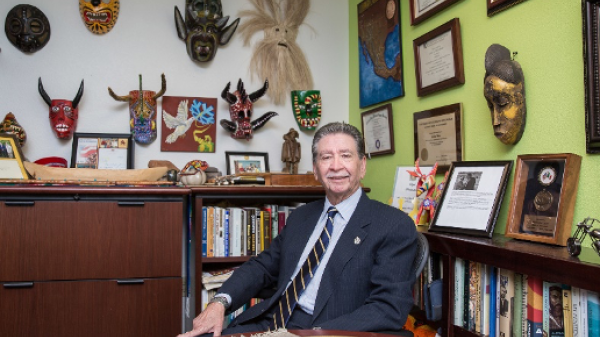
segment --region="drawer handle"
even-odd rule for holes
[[[131,207],[140,207],[145,205],[146,204],[142,201],[119,201],[118,204],[118,206]]]
[[[35,205],[35,201],[5,201],[5,205],[8,206],[33,206]]]
[[[7,283],[3,284],[3,287],[8,289],[21,288],[31,288],[35,285],[34,284],[33,282],[19,282],[15,283]]]
[[[120,285],[129,285],[144,284],[144,280],[142,279],[132,279],[128,280],[117,280],[117,284]]]

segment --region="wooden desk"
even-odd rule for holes
[[[398,337],[397,335],[385,334],[386,333],[363,332],[354,331],[336,330],[316,330],[308,329],[306,330],[288,330],[289,333],[300,336],[305,337],[321,336],[332,337]],[[243,335],[247,337],[261,332],[253,332],[251,333],[242,333],[226,335],[223,335],[223,337],[240,337]]]

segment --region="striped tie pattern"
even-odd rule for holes
[[[299,298],[312,278],[319,264],[324,253],[328,246],[333,228],[333,220],[338,211],[335,207],[331,206],[327,211],[328,215],[328,219],[319,239],[308,255],[307,259],[298,272],[280,299],[276,311],[273,315],[273,320],[271,324],[271,329],[274,330],[285,327],[297,303]]]

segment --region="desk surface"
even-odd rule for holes
[[[316,330],[309,329],[305,330],[287,330],[289,333],[300,336],[305,337],[319,336],[326,337],[399,337],[397,336],[383,333],[365,332],[352,331],[338,330]],[[243,335],[246,337],[257,334],[262,332],[254,332],[252,333],[241,333],[237,334],[225,335],[222,337],[240,337]]]

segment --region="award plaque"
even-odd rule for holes
[[[548,155],[524,155],[518,156],[517,164],[506,232],[506,236],[515,238],[564,246],[570,234],[577,189],[581,157],[574,154],[552,154]]]

